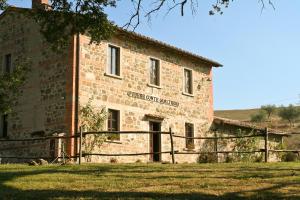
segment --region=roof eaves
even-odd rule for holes
[[[152,38],[147,36],[145,36],[135,32],[129,31],[119,28],[118,29],[119,33],[127,34],[127,35],[141,39],[148,42],[161,46],[161,47],[169,49],[175,51],[184,55],[192,57],[199,60],[204,63],[209,64],[215,67],[222,67],[223,65],[218,62],[212,60],[195,54],[182,49],[171,45],[166,43]]]

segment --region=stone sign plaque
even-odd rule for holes
[[[153,102],[170,106],[177,107],[179,106],[179,103],[171,100],[161,98],[145,94],[138,93],[136,92],[129,91],[128,90],[127,95],[130,97],[139,99]]]

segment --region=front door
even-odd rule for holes
[[[155,134],[150,134],[150,152],[155,154],[151,154],[151,160],[154,162],[160,162],[161,160],[161,154],[159,153],[157,153],[161,151],[161,134],[157,134],[153,133]],[[161,123],[159,122],[154,122],[150,121],[149,123],[150,127],[150,131],[161,131]]]

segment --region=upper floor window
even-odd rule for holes
[[[121,48],[110,45],[108,47],[108,73],[112,75],[120,76],[120,49]]]
[[[119,130],[120,124],[120,112],[118,110],[108,109],[108,119],[107,130],[110,131],[119,131],[120,129]],[[120,140],[120,134],[116,133],[117,134],[109,134],[109,137],[107,138],[115,140]]]
[[[193,94],[192,76],[192,70],[188,69],[184,69],[184,93],[191,94]]]
[[[194,139],[190,137],[193,137],[194,137],[194,125],[190,123],[185,123],[185,136],[191,138],[186,138],[186,148],[190,149],[194,149]]]
[[[150,61],[150,84],[153,85],[159,86],[160,84],[160,65],[159,60],[151,58]]]
[[[4,73],[10,73],[12,70],[12,63],[11,54],[7,54],[6,56],[5,54],[4,63]]]
[[[9,115],[2,115],[0,118],[1,119],[0,128],[1,128],[0,131],[1,131],[0,133],[0,137],[4,137],[3,138],[7,137],[8,133],[8,118],[7,116]]]

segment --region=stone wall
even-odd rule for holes
[[[195,136],[204,136],[208,131],[212,122],[212,94],[211,67],[203,63],[198,63],[164,49],[122,36],[112,38],[111,40],[103,42],[98,45],[93,44],[89,45],[89,38],[85,36],[81,36],[80,51],[81,51],[80,64],[80,81],[79,88],[80,92],[79,97],[81,106],[85,105],[93,97],[92,105],[100,108],[103,107],[113,109],[120,110],[120,130],[133,131],[145,131],[149,130],[149,118],[146,117],[147,114],[155,115],[164,118],[161,123],[162,127],[162,131],[167,131],[172,127],[172,131],[179,135],[185,135],[185,123],[194,123],[194,128]],[[107,153],[128,153],[149,152],[149,135],[139,135],[130,134],[126,135],[121,135],[120,141],[113,143],[105,143],[101,148],[100,152]],[[108,43],[120,47],[121,55],[121,73],[120,77],[114,77],[106,75]],[[148,85],[149,81],[149,59],[152,57],[160,60],[161,72],[161,88],[152,87]],[[183,71],[184,67],[188,68],[193,70],[193,80],[194,96],[188,96],[183,94]],[[162,104],[155,102],[131,97],[127,92],[135,92],[160,98],[171,100],[179,103],[178,107]],[[138,160],[145,162],[150,161],[150,156],[115,157],[120,162],[134,162]],[[176,155],[176,162],[196,162],[198,156],[194,155]],[[169,135],[162,135],[161,151],[170,151]],[[175,138],[175,150],[182,151],[186,151],[185,146],[185,139]],[[92,162],[109,162],[110,157],[98,157],[93,157]],[[171,157],[167,154],[162,154],[162,161],[170,161]],[[195,140],[195,150],[199,149],[201,145],[199,140]]]
[[[22,10],[12,9],[3,13],[0,17],[0,62],[2,67],[4,63],[4,57],[7,53],[12,55],[12,65],[15,66],[27,60],[30,64],[30,70],[25,84],[21,89],[19,97],[8,118],[8,138],[26,138],[35,137],[30,133],[38,131],[44,132],[41,136],[46,135],[50,135],[54,132],[64,132],[69,133],[70,117],[72,113],[68,105],[73,101],[72,90],[68,89],[68,84],[72,84],[72,76],[71,72],[73,68],[72,63],[73,58],[71,53],[70,48],[60,53],[56,53],[52,51],[39,32],[38,25],[29,17],[22,14]],[[40,150],[35,150],[43,152],[49,147],[42,145]],[[1,145],[7,145],[2,140]]]
[[[232,151],[237,150],[242,147],[242,145],[238,146],[238,142],[241,144],[249,144],[246,148],[243,148],[243,151],[249,151],[265,149],[265,141],[263,136],[261,137],[248,138],[228,139],[218,139],[218,151]],[[243,135],[261,134],[261,132],[253,129],[249,128],[238,127],[233,125],[217,124],[214,123],[212,127],[212,135],[216,134],[218,137],[225,136],[223,137],[230,136],[237,136],[239,132]],[[283,136],[276,134],[269,134],[268,141],[268,148],[273,150],[277,150],[281,149],[282,145],[282,140]],[[247,154],[243,154],[248,156],[250,155],[254,156],[247,161],[264,161],[264,152],[256,152],[258,153]],[[218,154],[218,162],[225,162],[235,157],[237,154],[225,153],[227,154]],[[269,152],[269,161],[272,162],[281,161],[281,156],[279,153]],[[210,150],[214,150],[215,141],[211,140],[204,141]],[[238,155],[243,155],[242,153]],[[251,144],[252,140],[253,144]],[[227,158],[230,157],[230,159]]]

